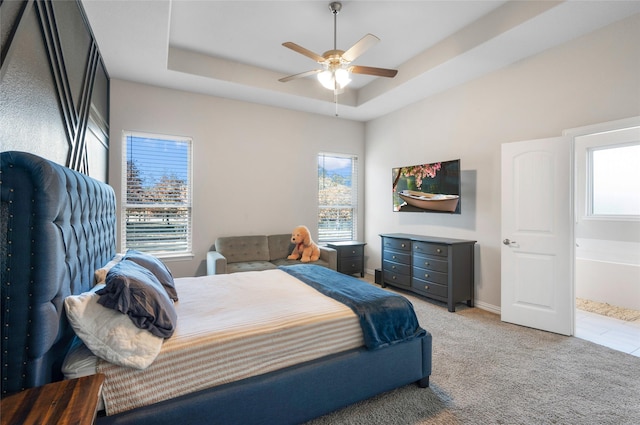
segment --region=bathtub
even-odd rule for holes
[[[640,310],[640,243],[614,241],[594,239],[576,239],[575,283],[576,297],[636,310]]]

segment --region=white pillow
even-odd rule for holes
[[[151,365],[159,353],[164,339],[135,326],[128,316],[112,309],[107,308],[97,303],[99,296],[94,291],[101,289],[105,285],[98,285],[89,292],[78,295],[66,297],[64,303],[68,319],[76,334],[95,355],[114,364],[140,369],[144,369]]]
[[[97,356],[89,350],[83,342],[78,338],[74,338],[74,340],[64,359],[61,369],[65,379],[73,379],[94,374],[96,374]]]
[[[109,270],[123,259],[124,254],[118,252],[106,265],[99,269],[95,270],[94,275],[94,285],[103,284],[106,280],[106,276]]]

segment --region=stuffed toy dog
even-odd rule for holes
[[[317,261],[320,257],[320,249],[317,244],[314,243],[312,239],[309,231],[306,226],[298,226],[292,231],[291,242],[295,244],[295,246],[291,254],[287,258],[292,260],[296,260],[299,258],[302,263]]]

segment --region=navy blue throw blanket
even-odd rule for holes
[[[413,306],[405,297],[380,289],[358,279],[317,265],[303,264],[305,265],[281,266],[280,269],[299,279],[320,292],[348,306],[358,315],[363,332],[365,343],[368,349],[377,349],[421,336],[426,333],[419,325]]]

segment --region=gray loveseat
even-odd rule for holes
[[[276,235],[263,235],[219,237],[215,242],[215,250],[207,253],[207,275],[274,269],[282,265],[301,264],[300,260],[288,260],[287,256],[291,254],[293,247],[290,234],[280,234]],[[320,246],[321,255],[319,260],[307,264],[317,264],[335,270],[337,269],[337,252],[332,248]]]

